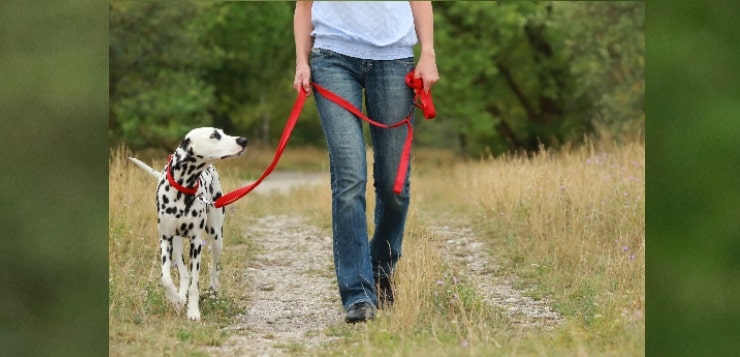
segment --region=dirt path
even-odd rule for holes
[[[550,306],[550,302],[545,299],[537,300],[525,295],[526,291],[516,290],[512,285],[512,279],[494,274],[497,269],[493,260],[487,252],[484,244],[476,239],[474,233],[470,228],[446,225],[430,226],[429,229],[437,239],[438,246],[443,249],[439,250],[448,261],[453,261],[464,268],[465,275],[476,285],[477,292],[483,297],[483,301],[504,310],[514,326],[519,327],[533,327],[538,326],[549,328],[562,323],[563,319]]]
[[[235,323],[225,329],[234,333],[223,345],[213,349],[214,355],[227,356],[281,356],[313,348],[332,339],[323,332],[327,327],[342,323],[343,315],[335,285],[332,257],[331,237],[297,216],[267,216],[249,227],[250,234],[256,237],[263,253],[258,256],[247,272],[250,299],[248,309],[236,318]]]
[[[334,276],[330,233],[324,232],[300,216],[283,215],[263,217],[257,223],[244,228],[254,237],[262,252],[246,273],[250,298],[247,310],[236,318],[233,324],[225,328],[232,335],[220,346],[213,347],[209,352],[221,356],[274,356],[301,355],[334,338],[326,334],[327,328],[342,323],[344,315],[340,304]],[[563,321],[549,306],[546,300],[535,300],[526,296],[526,292],[514,289],[510,280],[493,274],[496,270],[491,258],[469,228],[450,225],[440,225],[429,227],[446,258],[458,265],[477,286],[477,290],[487,303],[505,310],[514,326],[523,327],[538,326],[551,327]],[[262,187],[262,193],[282,193],[290,182],[281,179],[280,189],[271,190],[267,187]],[[306,179],[292,181],[294,185],[307,183]]]

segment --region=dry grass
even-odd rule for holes
[[[595,144],[558,153],[542,152],[530,158],[510,157],[459,163],[450,153],[418,151],[414,163],[412,204],[404,244],[404,257],[398,266],[399,300],[392,314],[384,314],[368,325],[333,327],[329,334],[343,337],[317,353],[337,356],[350,352],[354,355],[644,355],[644,146],[641,142],[623,145]],[[202,303],[212,317],[199,324],[188,323],[163,301],[159,278],[153,198],[154,179],[126,163],[124,149],[111,154],[109,211],[110,307],[110,355],[197,355],[205,346],[221,344],[227,335],[219,328],[228,324],[249,299],[239,272],[246,268],[254,247],[240,229],[252,218],[295,211],[309,217],[323,229],[330,230],[330,195],[327,185],[308,190],[298,190],[289,196],[266,197],[251,194],[228,209],[226,252],[223,263],[223,291],[218,298]],[[478,239],[484,241],[499,268],[496,274],[513,276],[536,297],[546,296],[567,320],[555,329],[513,329],[502,313],[484,303],[456,266],[442,260],[437,249],[435,233],[427,228],[439,219],[472,227]],[[271,151],[219,164],[224,189],[236,188],[245,178],[253,178],[271,161]],[[326,154],[321,150],[287,150],[280,167],[326,170]]]

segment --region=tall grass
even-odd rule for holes
[[[583,356],[602,355],[625,356],[644,355],[644,256],[645,251],[644,190],[644,145],[638,141],[626,145],[592,144],[558,153],[543,151],[531,157],[514,156],[469,162],[416,162],[412,196],[414,203],[404,244],[404,256],[399,265],[399,301],[393,312],[364,328],[347,327],[345,345],[328,347],[326,352],[340,355],[351,349],[353,355],[579,355]],[[465,279],[462,269],[442,260],[435,232],[425,227],[439,225],[439,221],[472,227],[477,239],[483,242],[496,261],[497,275],[516,277],[516,288],[528,291],[533,298],[547,298],[564,318],[564,322],[553,329],[532,327],[523,329],[512,326],[503,312],[481,302],[473,284]]]
[[[384,311],[370,324],[332,326],[327,333],[341,338],[313,352],[319,355],[524,355],[644,355],[644,144],[637,142],[621,145],[593,144],[556,153],[543,151],[528,158],[515,156],[464,162],[449,153],[417,150],[413,164],[412,199],[402,260],[398,263],[398,301],[391,311]],[[247,268],[255,247],[243,230],[244,225],[262,216],[292,212],[307,216],[320,227],[330,232],[330,195],[327,184],[275,196],[251,195],[228,208],[226,251],[222,265],[222,291],[217,299],[205,299],[203,310],[209,309],[209,318],[195,325],[171,310],[163,300],[159,279],[153,195],[154,179],[126,163],[124,149],[111,153],[110,174],[110,327],[111,355],[199,354],[205,346],[221,344],[228,335],[222,328],[248,303],[249,292],[238,273]],[[476,239],[483,242],[498,267],[494,274],[513,277],[517,287],[536,298],[546,297],[565,320],[553,328],[515,328],[504,313],[482,301],[473,282],[466,277],[464,268],[443,260],[436,225],[441,224],[471,227]],[[224,189],[236,188],[246,179],[255,177],[264,166],[251,162],[269,162],[271,153],[248,152],[246,157],[218,164]],[[326,171],[326,154],[319,150],[315,152],[288,150],[280,166]],[[368,199],[368,212],[372,212],[372,199]]]

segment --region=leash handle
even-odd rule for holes
[[[405,76],[406,85],[415,90],[414,105],[422,110],[424,117],[428,120],[436,117],[436,110],[432,99],[431,90],[428,92],[423,91],[423,80],[420,78],[415,78],[413,70]]]

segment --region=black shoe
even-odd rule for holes
[[[348,323],[353,323],[362,322],[373,319],[375,316],[375,307],[371,304],[365,301],[361,301],[351,305],[347,312],[345,320]]]
[[[394,296],[393,285],[390,278],[386,276],[382,276],[377,279],[377,294],[380,308],[389,307],[394,304]]]

